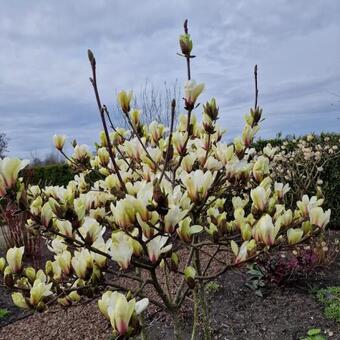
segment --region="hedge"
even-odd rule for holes
[[[71,170],[69,166],[65,164],[51,164],[53,165],[36,166],[25,169],[23,175],[25,182],[34,185],[40,185],[45,186],[49,185],[56,186],[65,186],[73,179],[74,175]]]

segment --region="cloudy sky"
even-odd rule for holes
[[[178,36],[182,31],[182,24],[185,18],[189,18],[189,27],[194,43],[193,79],[206,84],[206,89],[201,101],[215,95],[221,108],[221,125],[227,129],[229,138],[233,137],[242,129],[242,117],[254,102],[253,67],[256,62],[259,66],[260,105],[264,108],[264,120],[260,136],[273,136],[280,131],[285,134],[327,131],[340,131],[340,0],[300,0],[219,1],[193,0],[189,1],[151,0],[136,1],[128,0],[38,1],[0,0],[0,132],[5,132],[10,139],[9,148],[10,154],[29,158],[33,155],[42,157],[53,150],[51,136],[55,133],[64,133],[71,139],[75,137],[82,143],[93,144],[100,129],[94,98],[88,79],[90,73],[86,51],[90,47],[96,55],[98,67],[98,78],[103,100],[109,107],[114,105],[116,92],[121,89],[133,89],[137,92],[147,79],[154,84],[173,83],[177,80],[181,84],[185,79],[185,64],[178,55]]]

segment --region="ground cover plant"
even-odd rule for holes
[[[335,286],[337,287],[330,287],[322,289],[320,289],[317,293],[317,297],[320,302],[325,306],[324,312],[326,317],[330,319],[334,319],[335,321],[340,322],[340,286]]]
[[[211,321],[208,313],[206,285],[231,270],[283,249],[294,249],[302,243],[316,239],[322,234],[330,219],[331,211],[322,209],[323,197],[302,195],[291,210],[285,207],[284,197],[290,190],[289,184],[271,179],[275,151],[269,147],[257,153],[251,147],[262,117],[262,111],[258,104],[257,66],[254,70],[255,84],[254,105],[246,116],[242,135],[229,144],[222,142],[223,132],[216,123],[220,115],[218,104],[214,98],[200,106],[198,100],[205,86],[192,80],[193,43],[186,22],[179,40],[181,52],[187,71],[187,81],[184,87],[184,114],[179,116],[175,127],[175,99],[171,104],[171,116],[169,129],[156,121],[143,125],[142,112],[131,106],[133,95],[131,91],[121,91],[118,95],[119,106],[130,127],[125,129],[114,126],[108,108],[101,99],[97,81],[97,61],[92,51],[88,51],[91,73],[91,82],[103,127],[94,153],[85,145],[73,144],[73,155],[64,153],[65,135],[54,135],[55,146],[66,158],[69,165],[77,175],[65,186],[41,186],[24,183],[18,173],[27,166],[28,161],[11,158],[0,159],[0,188],[1,204],[4,210],[12,209],[13,214],[25,213],[27,217],[25,229],[44,238],[53,257],[40,269],[27,265],[23,261],[25,247],[10,247],[5,257],[0,259],[0,270],[3,274],[3,284],[14,290],[12,300],[18,307],[42,312],[57,303],[67,307],[99,295],[98,308],[112,328],[112,336],[121,339],[136,336],[147,337],[143,312],[152,304],[169,315],[173,321],[175,338],[181,339],[184,326],[179,315],[189,299],[192,310],[191,340],[197,338],[200,327],[203,339],[211,339]],[[202,121],[198,122],[195,112],[202,109]],[[221,265],[217,268],[212,265],[215,261]]]

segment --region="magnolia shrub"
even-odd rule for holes
[[[47,261],[44,269],[37,270],[22,263],[24,248],[9,249],[6,258],[0,259],[0,267],[5,285],[14,289],[13,301],[17,306],[42,311],[55,302],[67,306],[102,292],[98,305],[103,317],[109,320],[116,335],[126,337],[139,334],[142,323],[141,314],[151,303],[171,314],[174,319],[176,336],[178,336],[178,314],[187,296],[192,294],[196,306],[201,307],[203,323],[207,326],[207,312],[204,291],[205,284],[230,269],[248,261],[255,261],[258,255],[289,245],[295,245],[324,230],[330,218],[330,211],[323,211],[321,198],[303,196],[294,210],[286,209],[284,203],[285,194],[289,191],[289,185],[275,182],[270,177],[273,152],[268,146],[261,155],[255,153],[251,148],[263,111],[256,105],[245,117],[245,125],[242,135],[229,144],[223,141],[224,131],[216,124],[221,112],[214,98],[200,107],[198,101],[205,86],[191,79],[192,42],[185,23],[185,33],[180,38],[181,56],[187,60],[188,80],[184,87],[184,113],[180,115],[175,127],[175,101],[172,102],[171,124],[168,128],[155,121],[148,126],[143,123],[143,113],[132,105],[132,91],[121,91],[118,95],[118,102],[129,125],[129,130],[114,126],[106,106],[101,102],[96,79],[96,59],[90,50],[89,57],[92,73],[91,82],[94,90],[103,127],[94,151],[85,145],[73,143],[73,153],[69,156],[64,153],[65,136],[53,136],[55,147],[64,154],[70,167],[77,173],[66,187],[56,186],[41,187],[25,185],[18,174],[29,162],[11,158],[0,160],[0,188],[2,206],[15,201],[18,209],[28,214],[26,229],[43,236],[54,259]],[[211,271],[211,263],[218,254],[220,267],[217,271]],[[120,285],[121,277],[137,284]],[[157,298],[150,296],[146,286],[151,287]],[[167,284],[175,279],[176,284],[172,291]],[[209,338],[209,328],[204,327],[205,338]],[[202,111],[202,116],[199,120],[195,113]],[[207,262],[201,261],[203,256],[211,259]],[[166,279],[160,280],[160,272]]]

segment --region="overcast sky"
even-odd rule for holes
[[[189,18],[189,29],[194,42],[193,79],[206,84],[202,102],[215,95],[220,106],[221,116],[220,124],[227,129],[229,138],[239,133],[243,124],[242,118],[254,102],[253,67],[256,62],[259,68],[259,101],[264,110],[264,120],[260,136],[274,136],[277,132],[301,134],[309,132],[340,131],[340,0],[307,0],[215,1],[199,0],[185,1],[155,0],[151,1],[113,0],[52,1],[0,0],[0,132],[5,132],[10,139],[9,147],[10,155],[30,158],[32,154],[42,157],[53,149],[51,138],[54,133],[63,133],[81,143],[93,144],[100,129],[94,98],[88,79],[90,72],[86,50],[91,47],[97,58],[99,84],[104,102],[109,106],[114,105],[116,90],[133,89],[136,93],[147,79],[155,84],[162,84],[165,80],[170,84],[178,80],[181,85],[185,79],[185,63],[178,55],[178,39],[185,18]]]

